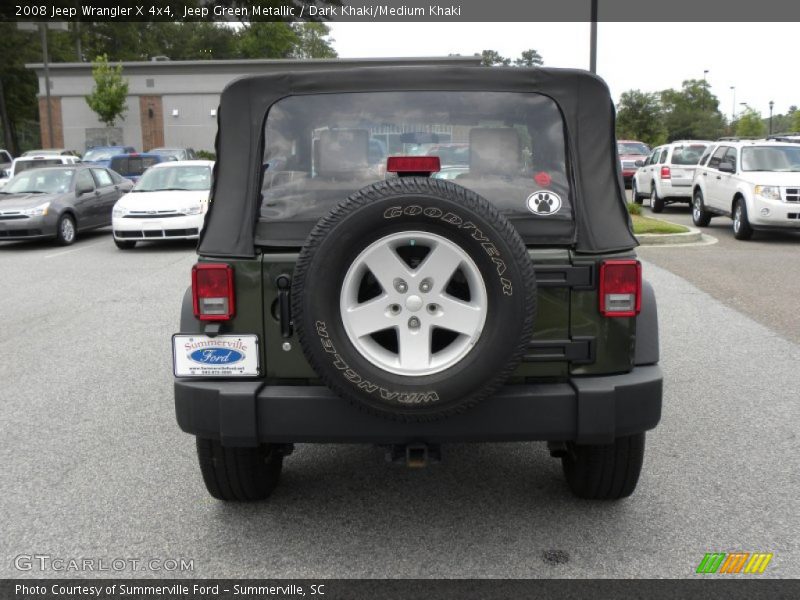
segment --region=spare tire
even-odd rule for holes
[[[532,334],[536,299],[535,273],[525,246],[514,227],[484,198],[451,182],[415,177],[390,179],[364,188],[347,198],[316,224],[298,258],[292,281],[293,320],[306,358],[319,377],[338,395],[373,413],[401,420],[431,420],[460,412],[494,392],[517,366]]]

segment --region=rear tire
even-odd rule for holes
[[[123,250],[129,250],[135,248],[137,241],[122,241],[115,238],[114,242],[118,249]]]
[[[568,444],[568,453],[561,459],[566,480],[573,494],[583,499],[612,500],[620,499],[630,495],[636,487],[642,467],[645,445],[645,433],[619,437],[612,444],[602,445],[586,445]]]
[[[692,203],[692,217],[694,225],[700,227],[706,227],[709,225],[711,218],[711,214],[705,210],[702,193],[699,189],[694,192]]]
[[[753,234],[753,230],[748,218],[746,205],[743,199],[739,197],[734,208],[733,223],[733,229],[735,238],[739,240],[750,240]]]
[[[225,447],[219,441],[197,437],[196,442],[199,463],[204,482],[209,493],[215,498],[225,501],[252,501],[263,500],[270,496],[278,483],[282,469],[283,455],[276,446],[265,444],[254,448],[248,447]]]
[[[662,213],[665,205],[664,200],[659,195],[654,185],[651,190],[651,196],[650,194],[651,204],[651,209],[653,213]]]

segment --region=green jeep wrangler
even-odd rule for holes
[[[613,105],[606,85],[593,75],[575,70],[431,66],[419,67],[336,68],[240,78],[229,85],[221,95],[214,186],[189,290],[184,297],[179,334],[173,336],[176,414],[181,429],[195,435],[201,472],[210,495],[223,500],[261,500],[276,487],[284,459],[297,443],[368,443],[386,447],[389,458],[416,467],[439,457],[442,442],[547,441],[551,455],[561,459],[568,487],[582,498],[617,499],[630,495],[639,481],[646,433],[660,420],[662,393],[655,294],[642,280],[616,152]]]

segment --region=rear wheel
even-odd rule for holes
[[[114,242],[118,249],[127,250],[135,248],[137,241],[126,241],[115,239],[114,238]]]
[[[645,445],[645,433],[619,437],[613,443],[605,445],[586,445],[568,444],[567,453],[562,459],[562,465],[567,482],[572,492],[578,497],[587,499],[610,500],[620,499],[631,495],[637,484],[642,467]]]
[[[226,501],[254,501],[266,499],[276,487],[282,470],[283,454],[280,447],[264,444],[255,448],[243,447],[224,447],[219,441],[197,437],[196,442],[198,458],[204,482],[209,493],[215,498]]]
[[[65,214],[58,220],[56,235],[56,242],[60,245],[70,245],[75,242],[76,232],[75,220],[71,215]]]
[[[705,227],[709,225],[711,218],[711,214],[705,210],[702,192],[699,189],[695,191],[692,202],[692,217],[694,225],[701,227]]]
[[[659,196],[657,190],[654,185],[651,190],[650,201],[651,199],[651,209],[653,213],[661,213],[664,208],[664,199]]]
[[[743,199],[739,198],[736,203],[734,210],[733,221],[733,229],[736,240],[749,240],[753,234],[753,230],[750,224],[745,203]]]

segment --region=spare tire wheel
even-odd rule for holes
[[[430,420],[462,411],[495,391],[517,366],[532,334],[536,299],[534,270],[518,232],[496,208],[477,194],[450,182],[415,177],[388,180],[363,188],[346,199],[316,224],[300,254],[293,277],[292,294],[293,319],[304,354],[319,377],[340,396],[373,413],[401,420]]]

